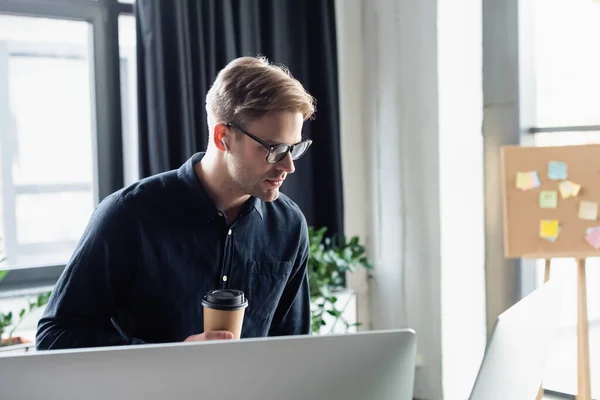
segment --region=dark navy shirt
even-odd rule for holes
[[[144,343],[179,342],[191,335],[203,332],[203,315],[202,298],[210,289],[229,288],[243,290],[249,301],[242,329],[242,338],[311,333],[310,301],[307,273],[309,245],[306,221],[298,207],[282,193],[274,202],[267,202],[251,197],[234,223],[229,227],[224,216],[207,195],[192,168],[204,155],[198,152],[179,169],[144,179],[107,197],[97,208],[53,292],[44,315],[39,322],[36,341],[38,350],[50,349],[122,345]]]

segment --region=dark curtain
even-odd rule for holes
[[[138,93],[140,149],[140,172],[143,177],[179,167],[192,154],[206,149],[208,134],[205,109],[205,95],[220,69],[237,56],[264,55],[273,62],[285,64],[317,100],[316,119],[305,124],[305,134],[314,140],[313,146],[303,158],[296,162],[296,172],[287,179],[282,191],[294,200],[305,214],[309,224],[316,227],[327,226],[330,234],[343,233],[343,209],[339,125],[337,59],[334,0],[137,0],[138,68]]]

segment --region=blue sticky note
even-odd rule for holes
[[[567,170],[567,166],[565,162],[555,161],[550,161],[548,164],[548,178],[552,180],[567,180],[568,178]]]

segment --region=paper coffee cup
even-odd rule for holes
[[[248,305],[248,301],[242,291],[233,289],[221,289],[209,291],[202,300],[204,319],[204,332],[225,330],[233,333],[235,339],[240,339],[245,310]]]

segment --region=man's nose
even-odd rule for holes
[[[294,163],[292,159],[291,153],[288,153],[283,159],[276,164],[278,170],[283,171],[289,174],[294,173],[295,169]]]

